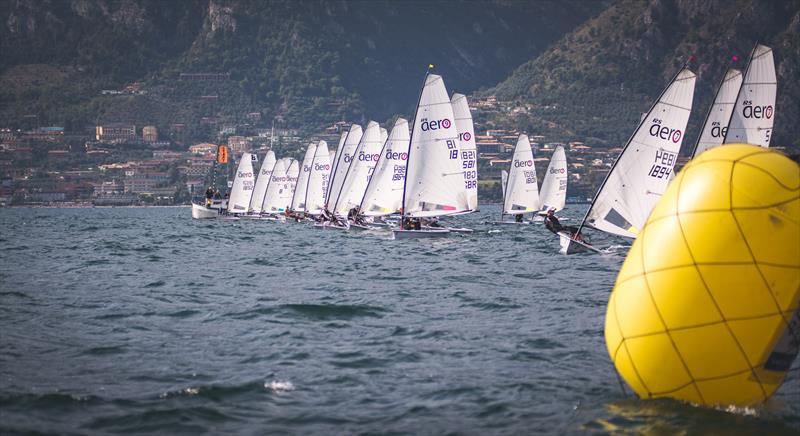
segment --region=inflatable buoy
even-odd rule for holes
[[[631,388],[642,398],[668,397],[706,405],[754,405],[764,401],[781,385],[800,347],[800,166],[779,153],[765,148],[736,144],[713,148],[694,159],[676,176],[652,212],[621,268],[608,304],[605,327],[606,344],[615,367]]]

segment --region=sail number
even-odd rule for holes
[[[678,154],[657,150],[653,164],[648,172],[648,175],[655,178],[661,179],[670,175]]]
[[[457,146],[455,140],[449,139],[447,140],[446,141],[447,148],[449,151],[449,158],[452,159],[457,159],[458,157],[458,151]]]

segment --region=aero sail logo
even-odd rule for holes
[[[391,150],[387,150],[385,156],[386,160],[407,160],[408,158],[408,153],[406,152],[394,152]]]
[[[367,154],[362,151],[362,152],[359,153],[358,158],[359,161],[374,162],[375,162],[379,159],[380,155],[379,153],[371,154]]]
[[[423,132],[429,130],[433,131],[441,129],[446,129],[450,128],[452,124],[450,120],[446,118],[439,120],[428,121],[426,118],[421,120],[420,126]]]
[[[650,126],[649,133],[651,136],[659,138],[663,140],[669,140],[674,143],[679,143],[682,137],[682,133],[681,130],[669,128],[669,127],[661,125],[661,120],[655,118],[652,125]]]
[[[522,161],[515,160],[514,163],[514,167],[518,168],[525,167],[531,167],[533,166],[533,162],[532,160]]]
[[[459,134],[459,140],[465,142],[467,142],[471,140],[472,136],[469,132],[464,132]]]
[[[742,114],[745,118],[766,119],[770,119],[773,114],[773,108],[771,105],[761,106],[757,106],[753,105],[751,101],[744,101],[743,109]]]

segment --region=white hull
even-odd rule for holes
[[[447,227],[447,231],[448,230],[453,233],[473,233],[474,231],[473,229],[465,228]]]
[[[498,225],[530,225],[531,223],[532,222],[526,221],[519,222],[513,221],[496,221],[491,224]]]
[[[435,229],[415,230],[393,229],[394,239],[411,239],[434,238],[448,237],[451,232],[449,229]]]
[[[208,208],[203,205],[199,205],[192,202],[192,218],[197,219],[213,219],[218,218],[219,214],[217,209],[212,209]]]
[[[590,251],[591,252],[601,253],[601,251],[592,246],[582,242],[572,239],[569,234],[562,232],[558,232],[560,247],[559,253],[564,255],[577,253]]]
[[[324,222],[320,223],[315,223],[313,227],[325,230],[342,230],[347,231],[348,227],[337,225],[330,222]]]

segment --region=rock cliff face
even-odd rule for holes
[[[690,67],[699,75],[688,139],[692,140],[710,103],[716,85],[728,66],[733,55],[738,55],[737,67],[744,68],[753,45],[758,41],[773,48],[779,83],[776,121],[773,143],[800,147],[800,126],[792,121],[800,116],[798,73],[800,41],[800,1],[777,2],[766,0],[707,0],[652,0],[647,2],[622,0],[568,34],[546,52],[530,60],[490,91],[504,98],[548,103],[561,103],[564,116],[559,118],[560,127],[557,131],[567,131],[579,136],[591,136],[617,144],[625,140],[641,114],[683,62],[693,56]]]

